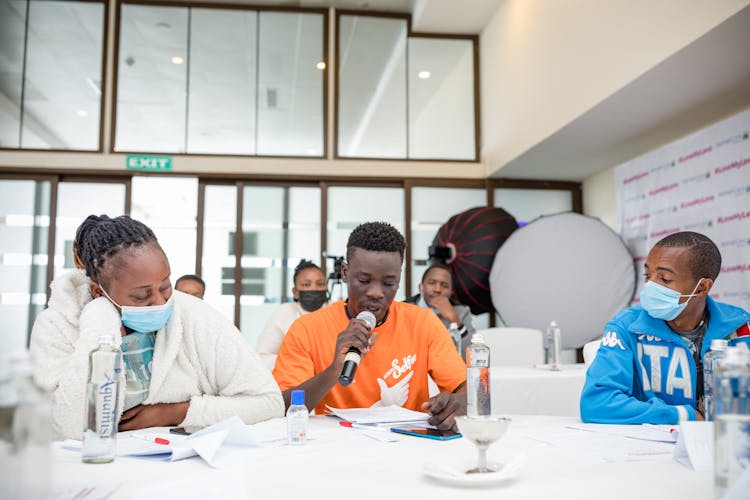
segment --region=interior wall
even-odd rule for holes
[[[586,178],[582,183],[583,213],[600,219],[615,231],[619,233],[619,221],[617,220],[616,195],[614,173],[614,167],[613,167]]]
[[[749,4],[750,0],[663,0],[656,2],[645,0],[572,0],[564,2],[545,0],[506,0],[498,9],[480,36],[482,119],[482,160],[489,174],[503,175],[499,169],[591,108]]]

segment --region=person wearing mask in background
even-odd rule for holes
[[[713,339],[727,339],[730,345],[750,346],[750,313],[740,308],[713,300],[709,293],[721,270],[721,255],[716,245],[706,236],[693,232],[678,232],[663,238],[650,250],[645,263],[645,284],[640,293],[640,305],[623,310],[607,323],[601,345],[587,373],[580,401],[581,418],[585,422],[620,424],[674,424],[684,420],[702,420],[702,363]]]
[[[218,312],[199,299],[172,289],[169,263],[151,228],[126,216],[114,217],[90,215],[77,229],[73,249],[78,269],[62,274],[52,282],[48,307],[36,318],[30,340],[30,351],[36,366],[34,377],[39,386],[53,394],[53,428],[60,437],[78,439],[82,437],[89,353],[97,348],[99,335],[110,333],[123,354],[124,368],[120,375],[121,390],[117,416],[120,431],[159,426],[207,426],[236,415],[248,424],[284,415],[284,406],[281,394],[271,374],[238,330]]]
[[[283,339],[292,323],[302,315],[315,311],[328,304],[328,295],[326,278],[320,267],[308,260],[301,260],[294,270],[292,291],[294,302],[283,303],[272,313],[257,341],[257,351],[261,358],[272,371],[278,351]]]
[[[205,283],[199,276],[188,274],[180,277],[175,283],[175,289],[194,296],[200,299],[203,299],[205,291]]]
[[[450,324],[455,324],[456,334],[460,339],[458,343],[454,338],[454,344],[464,359],[466,350],[474,330],[470,308],[453,299],[453,281],[450,269],[446,264],[436,263],[429,266],[423,274],[419,289],[419,293],[405,300],[405,302],[432,309],[438,316],[450,333]]]
[[[348,298],[296,319],[281,345],[273,372],[288,406],[292,389],[305,389],[305,405],[318,414],[329,413],[328,406],[336,408],[357,408],[395,405],[418,411],[430,412],[428,423],[442,429],[455,428],[455,415],[463,415],[466,411],[466,367],[436,315],[429,310],[394,300],[399,286],[405,250],[405,239],[393,226],[378,221],[358,225],[349,236],[345,262],[342,266],[342,278],[347,287]],[[350,386],[338,383],[349,348],[355,348],[362,356]],[[428,375],[432,377],[441,392],[429,398]],[[358,315],[366,311],[374,317],[375,325],[373,329]]]

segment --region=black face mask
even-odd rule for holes
[[[299,292],[299,298],[298,300],[302,308],[309,312],[315,311],[321,308],[324,303],[328,300],[328,294],[327,290],[305,290]]]

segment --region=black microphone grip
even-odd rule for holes
[[[361,352],[356,347],[350,347],[346,354],[341,373],[339,377],[339,383],[345,387],[349,385],[353,382],[356,371],[361,360]],[[368,311],[362,311],[357,316],[357,318],[367,323],[371,329],[375,327],[376,319],[372,313]]]

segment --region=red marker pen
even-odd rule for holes
[[[150,436],[142,434],[135,433],[130,436],[135,438],[156,443],[162,445],[171,445],[170,440],[156,436]]]

